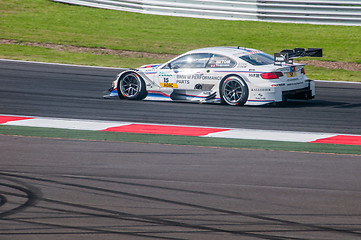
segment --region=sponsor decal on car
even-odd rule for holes
[[[281,84],[273,84],[272,87],[276,87],[285,86],[287,84],[283,83],[279,83]]]
[[[287,72],[286,74],[288,78],[297,77],[297,73],[295,72]]]
[[[170,88],[178,88],[177,84],[175,83],[160,83],[161,87]]]
[[[269,88],[251,88],[251,91],[260,92],[269,92],[272,90]]]
[[[260,100],[264,100],[267,98],[265,96],[260,93],[258,93],[255,97],[255,99]]]
[[[163,72],[159,72],[158,76],[165,77],[172,77],[172,74],[170,73]]]
[[[188,80],[176,80],[176,83],[183,84],[190,84],[190,81]]]
[[[233,65],[235,63],[232,63],[230,59],[225,59],[227,60],[217,60],[215,64],[216,65],[211,65],[211,67],[228,67]]]
[[[222,78],[222,76],[210,76],[204,75],[206,76],[202,76],[202,80],[221,80]]]
[[[297,82],[293,83],[288,83],[287,86],[292,86],[304,84],[304,82]]]
[[[251,73],[253,74],[249,74],[249,77],[258,78],[260,77],[260,74],[256,73]]]
[[[182,74],[176,75],[176,78],[179,79],[196,80],[221,80],[222,78],[222,76],[205,75],[201,73],[199,74],[194,74],[188,75]]]

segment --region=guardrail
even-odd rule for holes
[[[237,0],[52,0],[58,2],[101,8],[142,13],[149,14],[215,19],[236,20],[245,20],[292,23],[302,23],[317,24],[338,25],[361,26],[361,1],[341,0],[295,0],[291,1],[287,0],[245,0],[241,1]]]

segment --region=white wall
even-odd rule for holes
[[[247,20],[276,22],[301,23],[338,25],[361,26],[361,0],[343,0],[310,0],[306,1],[296,0],[291,1],[285,0],[209,0],[54,0],[52,1],[86,6],[150,14],[215,19],[238,20]]]

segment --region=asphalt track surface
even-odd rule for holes
[[[54,139],[0,135],[0,240],[86,239],[284,239],[361,239],[361,173],[361,156],[345,155],[217,148],[153,144]],[[163,102],[104,100],[100,91],[107,88],[119,70],[83,68],[37,64],[4,62],[0,61],[0,113],[37,116],[131,121],[224,127],[294,130],[359,134],[361,102],[359,93],[361,86],[357,84],[341,84],[317,83],[318,98],[311,102],[292,102],[285,106],[253,107],[232,107],[210,104],[196,104]]]
[[[331,132],[347,134],[361,134],[360,118],[361,114],[361,84],[328,83],[316,82],[317,99],[307,102],[291,102],[284,106],[248,107],[235,107],[216,104],[199,104],[168,102],[134,101],[121,101],[117,99],[106,100],[102,98],[103,91],[109,88],[119,70],[115,69],[107,69],[85,68],[26,63],[8,62],[0,61],[0,113],[49,117],[58,117],[83,119],[123,121],[204,126],[217,127],[299,131],[316,132]]]

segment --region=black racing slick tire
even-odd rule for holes
[[[238,105],[240,106],[245,104],[248,98],[249,92],[247,85],[244,81],[243,79],[238,76],[232,75],[233,76],[228,76],[221,81],[220,88],[221,103],[230,105],[234,106]]]
[[[137,100],[141,100],[144,99],[147,95],[146,86],[144,81],[137,73],[133,72],[129,72],[124,74],[123,74],[118,81],[118,87],[117,85],[118,94],[121,99]]]

